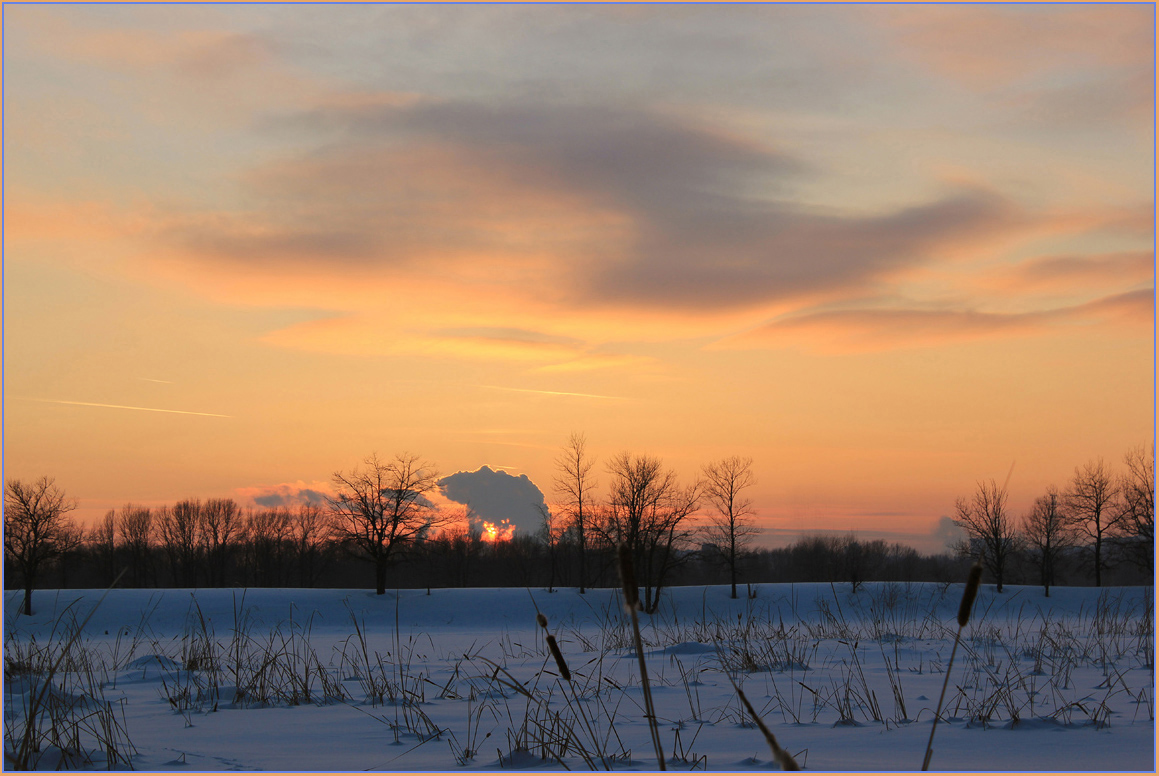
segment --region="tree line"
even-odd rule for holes
[[[582,434],[572,434],[555,460],[555,509],[543,509],[540,530],[489,543],[472,513],[440,511],[430,499],[440,477],[433,464],[408,453],[384,460],[373,454],[358,468],[333,474],[334,495],[325,502],[263,508],[242,507],[231,499],[186,500],[155,508],[131,504],[109,511],[87,531],[68,518],[77,503],[49,478],[5,483],[5,587],[24,587],[24,611],[31,613],[32,588],[45,579],[60,587],[123,585],[135,587],[354,587],[366,584],[366,567],[371,568],[375,589],[459,586],[605,587],[616,584],[616,549],[623,544],[633,556],[645,609],[654,611],[667,584],[728,584],[735,598],[740,584],[791,581],[955,581],[974,557],[981,557],[995,583],[1034,582],[1102,585],[1111,573],[1118,582],[1149,583],[1153,574],[1153,460],[1140,449],[1128,453],[1125,472],[1115,474],[1100,460],[1078,468],[1067,489],[1050,488],[1019,521],[1008,513],[1005,486],[983,481],[972,496],[958,500],[956,522],[967,535],[951,554],[925,555],[903,544],[860,540],[853,536],[807,536],[784,548],[754,550],[753,505],[745,492],[756,483],[751,459],[735,456],[705,464],[695,479],[683,483],[659,458],[622,452],[603,464],[608,488],[600,495],[596,466]]]
[[[1131,567],[1150,583],[1154,574],[1154,451],[1139,447],[1126,452],[1123,469],[1117,472],[1100,457],[1077,467],[1066,487],[1049,486],[1027,513],[1019,517],[1008,511],[1006,485],[999,486],[995,480],[980,481],[972,495],[957,499],[955,523],[966,533],[955,549],[959,555],[979,558],[1000,592],[1015,564],[1030,565],[1047,594],[1068,565],[1090,577],[1096,586],[1102,586],[1110,571],[1125,565]]]

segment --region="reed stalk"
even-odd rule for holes
[[[932,743],[941,712],[955,655],[961,638],[962,631],[968,623],[971,610],[979,588],[983,569],[980,561],[976,561],[971,568],[960,605],[957,618],[958,627],[949,661],[946,668],[946,673],[930,733],[921,770],[928,771],[932,753]]]
[[[665,771],[666,767],[649,683],[638,619],[639,595],[630,550],[626,544],[621,544],[618,549],[619,566],[625,599],[625,608],[631,621],[635,650],[638,658],[645,704],[646,718],[648,722],[660,771]]]

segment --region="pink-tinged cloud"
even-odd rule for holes
[[[312,482],[298,481],[284,483],[236,488],[233,493],[234,498],[244,506],[255,506],[263,508],[290,507],[302,504],[325,506],[328,498],[335,494],[331,483],[316,481]]]

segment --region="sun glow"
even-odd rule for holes
[[[508,520],[502,520],[498,525],[484,520],[482,524],[483,528],[482,541],[489,542],[508,541],[512,539],[515,530],[515,526],[510,524]]]

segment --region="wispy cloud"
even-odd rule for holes
[[[1024,290],[1038,287],[1072,289],[1088,289],[1093,285],[1103,285],[1112,284],[1123,287],[1153,279],[1155,271],[1155,255],[1150,251],[1135,251],[1092,255],[1058,255],[1042,257],[1025,262],[1011,269],[1009,273],[1000,278],[1013,287]]]
[[[604,400],[629,401],[628,397],[623,397],[571,392],[519,388],[489,385],[480,385],[479,387],[487,389],[505,391],[537,394],[546,395],[588,398]]]
[[[1076,323],[1125,325],[1144,333],[1154,322],[1153,290],[1147,289],[1112,295],[1081,304],[1026,312],[995,312],[967,309],[867,308],[817,311],[790,315],[717,343],[712,347],[726,349],[769,348],[797,346],[824,353],[872,352],[908,348],[932,347],[987,338],[1043,334],[1061,325]]]
[[[179,410],[98,403],[25,397],[11,397],[18,400],[54,404],[91,407],[153,412],[225,418],[231,418],[234,416],[221,414]]]

